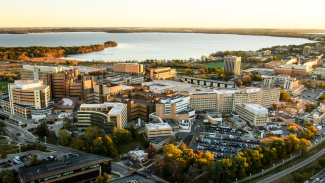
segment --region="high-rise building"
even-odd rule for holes
[[[305,46],[303,52],[304,55],[309,55],[311,52],[311,47],[309,46]]]
[[[50,87],[47,85],[43,85],[43,81],[33,80],[18,80],[13,83],[8,85],[8,98],[3,99],[4,110],[12,114],[20,116],[24,118],[31,118],[32,110],[37,110],[46,109],[49,107],[50,95]],[[50,108],[49,111],[44,110],[46,115],[51,112]]]
[[[78,128],[79,130],[83,130],[90,126],[96,126],[102,130],[106,133],[110,133],[113,128],[114,127],[115,127],[119,130],[125,128],[127,125],[127,109],[126,104],[120,103],[104,103],[102,104],[81,104],[81,105],[78,111]]]
[[[167,68],[161,68],[151,69],[150,72],[150,78],[153,80],[164,80],[172,78],[176,78],[177,74],[176,69],[172,69],[169,67],[165,67]]]
[[[115,73],[127,73],[137,75],[143,75],[144,73],[143,69],[143,65],[142,64],[134,63],[116,63],[118,64],[114,64],[113,67]]]
[[[240,76],[241,59],[241,57],[233,56],[225,56],[224,59],[224,71],[230,72],[233,71],[236,76]]]
[[[23,69],[21,71],[21,76],[22,80],[32,80],[34,79],[34,75],[37,75],[37,79],[43,81],[44,86],[45,85],[49,85],[48,82],[48,74],[51,73],[58,73],[62,71],[62,69],[61,67],[47,66],[26,65],[23,65]]]

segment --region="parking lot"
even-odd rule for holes
[[[322,170],[308,180],[304,182],[307,183],[311,183],[316,182],[318,183],[325,182],[325,169]]]
[[[215,160],[226,158],[235,157],[239,151],[240,152],[241,152],[243,148],[247,147],[251,149],[256,149],[257,145],[261,143],[257,140],[251,141],[253,140],[244,140],[238,137],[231,138],[229,137],[224,137],[216,135],[206,135],[203,137],[198,137],[195,139],[195,143],[190,147],[195,151],[202,151],[204,152],[209,151],[214,154],[215,158]]]
[[[312,102],[314,101],[312,100],[315,100],[323,90],[321,89],[309,89],[305,91],[304,90],[301,94],[297,95],[299,96],[297,97],[303,99],[303,103]]]

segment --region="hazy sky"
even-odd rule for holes
[[[150,0],[0,0],[0,27],[229,27],[252,28],[314,28],[325,29],[325,13],[324,9],[325,5],[325,0],[274,0],[270,1],[252,0]]]

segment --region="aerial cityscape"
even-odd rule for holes
[[[145,0],[133,1],[128,0],[115,2],[102,0],[86,1],[82,0],[32,1],[15,0],[2,2],[0,33],[0,151],[0,183],[232,183],[325,183],[325,109],[325,26],[321,23],[325,14],[323,9],[325,1],[312,0],[307,3],[275,0],[271,2],[241,1],[154,1]]]

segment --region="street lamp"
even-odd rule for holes
[[[251,179],[251,172],[250,174],[250,181]]]
[[[284,163],[284,158],[283,160],[283,165]]]
[[[45,142],[45,146],[46,144],[46,136],[44,136]]]
[[[262,169],[262,177],[263,175],[264,169]]]
[[[273,163],[273,172],[274,170],[275,165]]]
[[[236,179],[236,183],[237,183],[237,177]]]
[[[301,155],[301,150],[300,152],[300,157]]]

